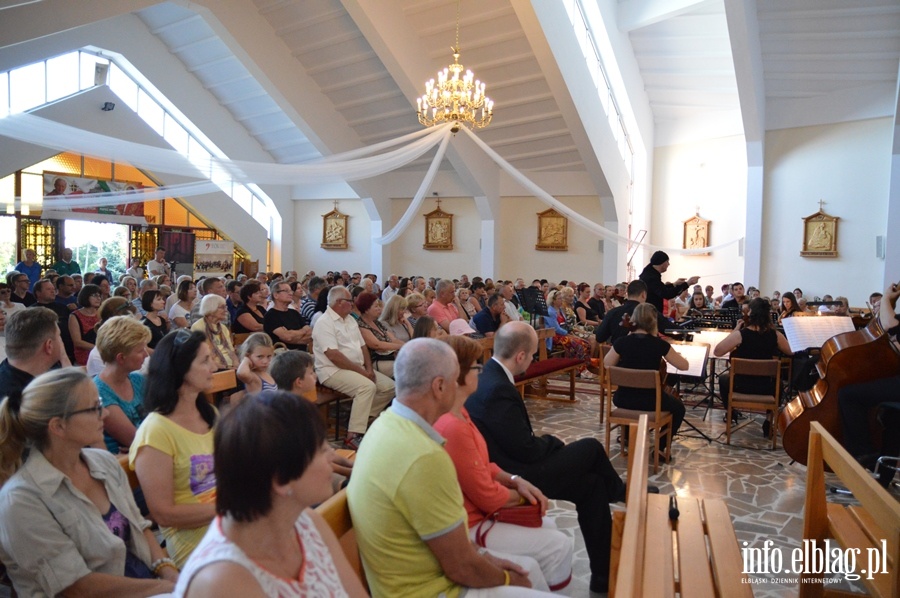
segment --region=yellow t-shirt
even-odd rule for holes
[[[155,412],[149,414],[138,428],[129,452],[129,463],[133,470],[136,457],[141,447],[150,446],[172,457],[174,477],[174,504],[195,504],[214,503],[216,498],[216,482],[213,464],[213,429],[201,435],[192,432],[175,423],[167,417]],[[161,527],[169,554],[179,568],[183,567],[191,553],[202,539],[208,529],[208,524],[197,528],[181,528]]]
[[[445,575],[440,564],[425,542],[466,524],[467,517],[453,462],[441,445],[415,422],[398,415],[396,405],[384,413],[373,423],[357,456],[348,488],[348,501],[366,574],[373,596],[437,596],[442,594],[450,598],[458,596],[461,588]]]

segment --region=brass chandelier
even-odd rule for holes
[[[433,78],[425,83],[425,94],[417,99],[418,108],[417,113],[419,122],[425,126],[432,126],[450,122],[455,123],[451,131],[458,132],[460,124],[466,124],[474,130],[485,127],[492,121],[493,103],[485,94],[485,83],[475,79],[472,70],[464,70],[464,66],[459,63],[460,50],[459,43],[459,0],[457,0],[456,35],[456,45],[451,48],[454,62],[437,74],[437,84]]]

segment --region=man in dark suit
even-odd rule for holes
[[[591,591],[606,592],[608,584],[611,530],[610,503],[624,499],[624,484],[611,464],[601,444],[595,438],[584,438],[567,445],[552,435],[535,436],[526,408],[513,382],[513,377],[526,371],[537,348],[538,338],[533,328],[524,322],[510,322],[499,329],[495,337],[493,358],[486,363],[477,389],[466,402],[466,409],[486,440],[491,460],[504,470],[527,479],[550,498],[575,502],[580,527],[584,536],[592,573],[590,587]]]

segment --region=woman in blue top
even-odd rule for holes
[[[26,248],[23,252],[23,260],[16,264],[15,270],[28,276],[30,282],[29,291],[33,288],[35,283],[41,279],[41,274],[42,268],[41,264],[36,261],[36,253],[34,249]]]
[[[140,372],[147,354],[147,345],[151,337],[151,331],[132,316],[117,316],[106,321],[98,330],[96,346],[104,363],[104,368],[94,379],[102,404],[109,411],[109,415],[104,421],[104,438],[107,448],[115,454],[127,453],[135,435],[136,430],[145,417],[143,405],[145,377]]]
[[[567,358],[576,358],[586,362],[579,369],[579,376],[586,378],[595,378],[594,374],[587,370],[587,364],[591,356],[591,347],[590,342],[572,334],[566,327],[566,319],[562,311],[563,303],[563,296],[561,291],[554,290],[549,293],[547,301],[548,309],[548,315],[544,316],[545,327],[555,330],[556,334],[552,339],[547,339],[548,350],[555,348],[561,348]]]

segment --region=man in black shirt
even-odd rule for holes
[[[74,361],[74,346],[68,326],[68,323],[71,312],[66,306],[56,301],[57,294],[57,290],[53,283],[48,279],[40,279],[34,286],[34,294],[37,301],[28,308],[43,307],[52,310],[58,316],[58,324],[65,349],[70,361]]]
[[[55,313],[45,308],[38,307],[15,312],[7,320],[5,329],[7,358],[0,365],[0,398],[9,396],[16,406],[20,400],[22,390],[34,378],[56,367],[71,365],[66,355],[57,323],[58,319]]]
[[[600,326],[597,330],[595,335],[598,345],[608,341],[612,343],[629,334],[630,329],[621,326],[623,318],[627,313],[630,318],[636,307],[647,300],[647,286],[640,279],[631,281],[627,287],[627,299],[623,305],[614,308],[607,312]]]
[[[647,285],[647,295],[646,302],[656,307],[658,312],[663,313],[663,299],[673,299],[690,286],[697,283],[700,277],[694,276],[689,279],[679,278],[673,283],[662,283],[661,274],[666,272],[670,264],[668,255],[661,251],[656,251],[652,256],[650,262],[644,269],[638,278]]]
[[[598,318],[603,319],[605,315],[606,309],[604,301],[605,295],[605,287],[603,283],[596,283],[593,288],[593,295],[588,299],[587,304],[597,314]]]
[[[721,306],[722,309],[739,309],[743,304],[747,300],[745,296],[743,283],[739,282],[735,282],[731,288],[731,292],[732,298],[727,301],[724,301]]]
[[[273,299],[273,307],[266,312],[263,323],[265,332],[269,334],[273,342],[282,342],[290,349],[307,350],[307,343],[312,339],[312,332],[310,326],[303,319],[298,311],[289,307],[292,300],[293,294],[288,283],[280,281],[271,284],[271,295]]]

